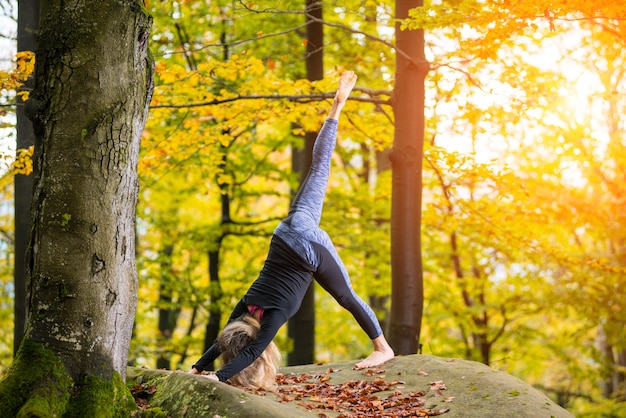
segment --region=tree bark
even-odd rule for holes
[[[288,353],[287,360],[288,365],[314,364],[315,342],[315,286],[313,281],[308,288],[299,310],[288,322],[288,336],[293,342],[293,349]],[[316,0],[306,0],[307,37],[305,61],[306,65],[307,79],[313,81],[323,79],[324,72],[323,65],[323,26],[320,21],[322,17],[322,4]],[[317,132],[306,132],[305,137],[305,143],[304,150],[299,150],[294,159],[294,170],[300,171],[300,184],[302,184],[307,174],[311,164],[311,155]]]
[[[232,222],[231,213],[231,196],[228,185],[224,183],[220,183],[216,177],[216,182],[219,186],[221,207],[220,226],[223,232],[212,245],[213,249],[208,252],[209,294],[210,298],[209,313],[209,320],[205,328],[204,351],[208,350],[217,340],[220,332],[223,313],[221,308],[221,304],[223,297],[223,292],[221,284],[220,269],[221,264],[220,259],[220,254],[223,240],[227,235],[226,231]],[[220,169],[225,169],[227,165],[227,158],[228,148],[221,146],[221,155]],[[207,370],[215,370],[215,362],[212,362],[207,365]]]
[[[12,368],[0,387],[0,416],[56,416],[77,414],[79,404],[82,416],[112,416],[120,413],[120,409],[135,407],[123,383],[137,299],[137,275],[135,263],[135,212],[138,188],[137,165],[140,141],[153,88],[152,82],[153,64],[146,46],[152,19],[138,0],[106,0],[98,2],[66,2],[51,0],[42,3],[34,88],[27,105],[27,112],[33,123],[37,144],[34,159],[34,183],[30,243],[27,254],[28,302],[27,330]],[[31,389],[27,396],[22,392],[24,387]],[[32,384],[23,381],[37,378]]]
[[[423,279],[421,253],[421,211],[422,165],[424,134],[424,81],[429,67],[424,55],[424,30],[400,30],[400,21],[408,17],[408,10],[423,5],[423,0],[396,0],[396,79],[393,97],[395,120],[395,129],[393,146],[390,158],[392,165],[391,261],[392,275],[392,297],[389,329],[388,334],[389,340],[396,353],[404,355],[416,353],[419,347],[420,332],[423,307]]]
[[[161,274],[159,286],[158,328],[162,347],[167,345],[165,343],[172,339],[176,326],[180,310],[174,308],[175,304],[172,295],[172,283],[176,280],[172,275],[172,256],[174,248],[173,244],[167,244],[161,253],[161,260],[160,264]],[[157,369],[170,369],[171,365],[172,351],[164,349],[159,352],[156,363]]]
[[[33,182],[33,175],[18,174],[14,177],[15,193],[15,239],[14,280],[15,289],[14,304],[14,353],[16,354],[24,334],[27,314],[26,299],[26,271],[25,260],[30,230],[30,211]],[[18,51],[35,51],[37,43],[37,34],[39,23],[39,0],[26,0],[18,2],[18,30],[17,47]],[[24,112],[24,103],[19,95],[17,101],[18,105],[16,110],[17,122],[17,149],[24,149],[33,146],[35,142],[32,124]],[[32,82],[28,80],[25,84],[26,89],[32,88]]]

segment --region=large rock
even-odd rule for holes
[[[352,370],[354,362],[286,367],[279,371],[286,375],[311,374],[310,382],[318,382],[321,375],[326,385],[337,385],[350,381],[384,381],[393,383],[390,389],[374,394],[379,400],[392,396],[401,397],[409,393],[424,392],[420,397],[426,402],[420,409],[443,412],[442,417],[538,418],[542,417],[571,418],[572,414],[556,404],[544,394],[518,379],[506,373],[494,370],[480,363],[456,359],[446,359],[425,355],[398,356],[380,368],[368,370]],[[327,416],[336,418],[341,413],[331,410],[308,410],[304,407],[321,406],[335,401],[320,397],[289,402],[279,402],[284,396],[271,393],[256,394],[247,392],[235,387],[186,373],[136,368],[129,368],[127,379],[134,383],[154,383],[156,391],[149,403],[154,407],[160,407],[172,417],[258,417],[287,418]],[[372,409],[367,416],[384,417],[384,410]],[[344,416],[360,416],[355,410],[344,410]]]

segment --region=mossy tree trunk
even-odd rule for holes
[[[136,305],[137,276],[135,262],[135,213],[138,183],[136,170],[140,141],[152,92],[152,65],[147,47],[151,19],[140,0],[106,0],[95,2],[42,1],[34,89],[27,104],[27,112],[32,121],[36,137],[30,243],[27,255],[28,305],[27,330],[15,360],[0,387],[0,416],[104,416],[125,415],[119,409],[134,407],[131,396],[123,384]]]

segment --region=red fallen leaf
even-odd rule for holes
[[[454,397],[446,397],[444,400],[444,402],[448,402],[448,403],[453,401]]]
[[[419,372],[418,370],[418,375],[423,376],[427,376],[430,374],[422,370],[420,370]]]
[[[299,402],[298,405],[303,407],[309,411],[309,412],[314,409],[315,409],[315,406],[311,404],[302,402]]]
[[[430,390],[445,390],[446,388],[446,387],[442,380],[437,380],[439,381],[431,382]]]

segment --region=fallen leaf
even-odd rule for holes
[[[446,388],[446,387],[442,380],[437,380],[439,381],[431,382],[431,385],[430,390],[445,390]]]

